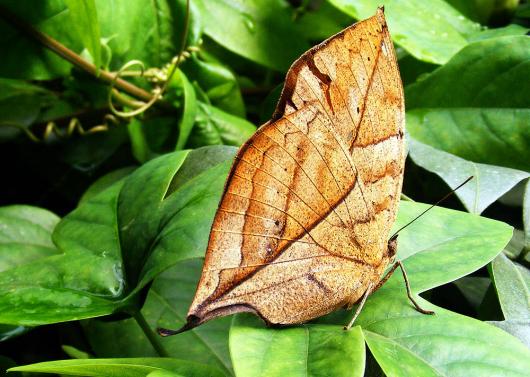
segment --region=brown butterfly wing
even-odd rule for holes
[[[370,282],[377,282],[388,263],[387,246],[388,233],[395,219],[402,181],[404,162],[403,134],[404,130],[404,113],[403,92],[395,55],[382,10],[374,16],[354,25],[305,53],[289,70],[283,91],[273,119],[261,127],[240,149],[227,181],[224,194],[213,223],[201,279],[188,314],[189,325],[197,325],[214,317],[244,311],[254,312],[270,323],[280,324],[300,323],[325,314],[341,306],[357,302]]]

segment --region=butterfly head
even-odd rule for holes
[[[394,234],[388,241],[387,246],[387,255],[391,261],[393,259],[397,252],[397,240],[398,234]]]

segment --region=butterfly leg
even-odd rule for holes
[[[375,287],[373,290],[373,292],[377,291],[380,287],[384,285],[393,274],[395,271],[399,266],[397,262],[395,262],[392,266],[391,268],[386,274],[379,282]]]
[[[365,303],[368,296],[372,293],[372,289],[373,283],[370,283],[368,287],[363,296],[361,301],[356,309],[356,310],[353,317],[346,327],[345,325],[343,330],[348,330],[350,329],[360,313]]]
[[[398,260],[394,265],[393,268],[395,270],[394,266],[398,265],[400,267],[405,283],[408,297],[411,302],[414,306],[417,311],[421,313],[426,314],[432,315],[436,313],[435,312],[430,310],[423,309],[415,300],[412,295],[412,294],[406,271],[401,261]]]

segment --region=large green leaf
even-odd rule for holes
[[[528,256],[530,253],[530,178],[526,183],[523,198],[523,216],[524,238],[524,251]]]
[[[119,185],[114,185],[84,204],[63,219],[56,227],[54,233],[55,244],[65,253],[44,258],[0,273],[0,323],[31,325],[78,319],[111,313],[115,305],[112,300],[123,294],[123,281],[119,258],[119,252],[116,228],[115,205]]]
[[[52,241],[52,232],[60,219],[54,214],[44,209],[36,207],[21,205],[11,205],[13,206],[0,207],[0,272],[1,272],[59,253]]]
[[[385,5],[385,16],[388,22],[391,35],[394,41],[418,59],[428,62],[439,64],[444,64],[459,50],[467,44],[469,36],[479,29],[479,25],[474,23],[467,19],[455,9],[442,0],[412,0],[407,1],[391,0],[362,0],[358,1],[338,0],[327,0],[344,12],[359,20],[367,18],[373,15],[378,7]]]
[[[203,255],[206,245],[207,237],[227,172],[236,148],[224,147],[212,147],[190,152],[186,151],[169,154],[151,161],[138,169],[127,180],[120,194],[118,212],[120,236],[127,276],[130,284],[142,281],[141,286],[153,279],[155,275],[181,260],[199,257]],[[188,166],[183,166],[186,160]]]
[[[413,138],[437,148],[456,155],[468,161],[461,161],[447,155],[443,156],[459,162],[459,169],[454,169],[450,163],[439,166],[428,153],[416,153],[415,162],[438,174],[451,185],[461,169],[470,170],[477,169],[482,170],[481,188],[476,192],[484,203],[470,204],[475,200],[468,200],[466,208],[479,212],[519,181],[525,177],[525,173],[482,164],[495,165],[529,171],[530,130],[527,126],[530,102],[525,85],[521,85],[520,78],[530,75],[530,39],[526,36],[511,36],[485,40],[470,44],[453,57],[449,62],[406,88],[407,114],[408,129]],[[410,147],[414,158],[414,146]],[[504,176],[499,181],[499,172]]]
[[[52,241],[52,233],[55,227],[60,220],[56,215],[46,210],[41,208],[23,205],[11,205],[13,206],[0,207],[0,273],[4,271],[18,267],[59,253]],[[28,330],[22,326],[0,325],[0,342],[7,340],[25,333]]]
[[[215,368],[185,360],[166,358],[130,358],[128,359],[90,359],[64,360],[45,362],[12,368],[8,371],[15,371],[41,373],[52,373],[66,375],[108,377],[143,377],[149,375],[154,372],[172,372],[186,377],[223,376],[221,372]]]
[[[246,58],[270,68],[285,72],[292,62],[302,53],[310,47],[304,39],[292,26],[291,9],[284,0],[231,0],[208,1],[200,0],[201,15],[204,19],[204,32],[222,46]]]
[[[180,263],[159,275],[149,290],[142,313],[154,332],[157,327],[174,328],[184,325],[187,310],[193,296],[202,265],[201,258]],[[231,374],[231,363],[228,351],[228,331],[230,323],[230,318],[222,318],[174,337],[159,338],[161,343],[171,357],[180,357],[185,354],[187,360],[199,362],[215,366],[227,374]],[[156,356],[156,352],[136,322],[132,319],[111,322],[94,319],[84,323],[85,333],[98,357],[127,357]]]
[[[530,157],[530,128],[527,123],[530,118],[530,108],[463,108],[429,108],[415,109],[407,112],[407,128],[414,138],[437,148],[471,161],[508,167],[515,169],[530,171],[529,161]]]
[[[200,102],[196,119],[196,123],[191,136],[189,144],[194,147],[206,145],[212,145],[221,144],[239,146],[243,143],[254,133],[256,129],[254,125],[244,119],[227,113],[213,106]]]
[[[28,37],[6,23],[0,17],[0,50],[9,51],[9,55],[4,53],[0,65],[3,77],[39,80],[51,79],[68,74],[71,68],[70,64]],[[29,8],[26,3],[14,0],[2,1],[2,5],[21,18],[43,32],[57,39],[67,47],[79,53],[82,49],[82,43],[77,37],[72,19],[69,17],[68,10],[62,0],[53,0],[35,3]]]
[[[237,315],[234,320],[230,333],[230,348],[234,363],[234,368],[237,376],[279,376],[337,376],[360,377],[364,375],[365,363],[365,349],[363,337],[360,327],[356,327],[349,331],[342,331],[335,326],[327,325],[306,325],[280,330],[269,329],[264,330],[257,318],[246,315]]]
[[[513,262],[507,258],[504,254],[500,254],[492,263],[491,268],[492,276],[503,314],[506,320],[525,320],[530,326],[530,271],[523,266]]]
[[[477,21],[481,23],[486,24],[490,16],[493,11],[496,0],[444,0],[450,4],[464,15],[469,18]]]
[[[490,271],[500,305],[505,321],[490,322],[517,337],[522,341],[530,348],[530,271],[520,264],[513,262],[502,253],[491,263]]]
[[[471,36],[470,41],[472,42],[499,37],[508,36],[525,35],[529,30],[528,28],[517,24],[510,24],[503,27],[481,30]]]
[[[134,171],[136,167],[132,166],[129,166],[112,171],[100,177],[89,186],[89,187],[83,194],[79,201],[79,204],[88,200],[92,198],[103,191],[124,178]]]
[[[79,38],[91,55],[95,66],[99,68],[101,63],[101,49],[99,24],[95,0],[64,0],[64,1],[68,7],[70,16],[72,20],[72,25],[74,26]]]
[[[440,176],[451,188],[455,188],[472,175],[474,179],[454,193],[461,201],[469,212],[481,213],[490,205],[520,182],[530,176],[527,172],[503,167],[472,162],[422,143],[410,138],[409,143],[410,148],[409,155],[416,164]]]
[[[239,85],[233,72],[227,67],[219,62],[211,56],[202,51],[199,57],[194,55],[182,65],[182,69],[203,89],[213,105],[229,113],[240,117],[244,117],[246,112]]]
[[[142,61],[149,67],[161,67],[169,62],[180,51],[182,34],[184,29],[185,9],[185,0],[180,0],[168,2],[164,1],[142,2],[122,0],[96,0],[102,38],[109,38],[108,44],[112,51],[112,69],[117,69],[130,60],[136,59]],[[200,20],[192,0],[188,40],[186,44],[196,44],[200,35],[199,27]]]
[[[530,106],[530,99],[527,93],[527,85],[521,85],[520,78],[529,76],[530,70],[530,39],[526,36],[511,36],[484,40],[469,44],[451,59],[448,63],[406,88],[405,95],[408,110],[420,108],[436,109],[447,108],[526,108]]]
[[[351,18],[326,1],[317,3],[310,7],[304,7],[302,15],[296,18],[296,26],[305,37],[312,41],[322,41],[339,32],[348,26],[352,23]]]
[[[530,76],[530,38],[523,36],[513,36],[487,40],[471,44],[458,53],[450,62],[406,88],[408,130],[414,138],[438,148],[475,162],[504,166],[529,171],[530,130],[527,126],[527,120],[530,116],[530,102],[525,85],[520,85],[520,77]]]
[[[214,147],[191,152],[187,158],[188,152],[175,152],[151,161],[137,170],[126,179],[118,182],[84,202],[57,225],[53,234],[54,242],[62,253],[41,259],[0,273],[0,323],[34,325],[86,318],[104,315],[120,310],[134,311],[137,307],[136,294],[159,273],[182,260],[202,256],[206,245],[208,232],[234,150],[228,147]]]
[[[88,12],[91,16],[90,20],[79,17],[79,10],[76,6],[74,18],[69,14],[69,10],[62,0],[53,0],[35,3],[31,8],[20,2],[10,0],[3,2],[12,12],[77,53],[82,53],[84,41],[89,51],[93,48],[96,55],[95,39],[97,32],[92,21],[97,13],[101,38],[106,41],[112,52],[111,70],[117,70],[128,61],[135,59],[143,61],[148,67],[160,67],[170,61],[180,50],[181,36],[184,29],[185,9],[185,0],[169,2],[160,1],[150,2],[132,2],[125,0],[95,0],[96,7]],[[2,59],[0,65],[3,77],[35,79],[51,79],[68,74],[71,65],[36,42],[29,39],[0,20],[0,49],[11,52]],[[192,1],[188,44],[196,44],[200,36],[200,18],[196,7]],[[80,28],[85,32],[80,34]]]
[[[490,321],[488,322],[498,327],[520,339],[530,350],[530,324],[528,320],[505,320],[503,321]]]
[[[477,320],[450,312],[433,306],[428,306],[436,311],[436,317],[418,316],[413,313],[402,313],[396,315],[395,311],[406,310],[408,305],[401,305],[390,295],[384,297],[385,304],[379,304],[380,313],[361,325],[369,348],[388,377],[417,375],[426,376],[525,376],[530,365],[530,351],[514,337],[495,327]],[[392,295],[405,294],[404,290],[399,292],[393,291]]]
[[[41,87],[20,80],[6,79],[0,78],[0,139],[7,139],[18,134],[20,129],[25,129],[32,125],[47,108],[57,101],[56,96],[51,92]]]
[[[530,351],[516,339],[491,325],[438,308],[417,297],[423,306],[434,309],[437,315],[429,316],[416,312],[408,301],[401,275],[396,273],[383,287],[369,298],[357,321],[375,358],[388,376],[405,376],[416,375],[451,376],[470,375],[493,376],[501,374],[507,376],[523,376],[530,367]],[[398,257],[404,261],[413,291],[422,292],[469,274],[487,263],[500,252],[511,236],[511,228],[505,224],[474,215],[436,207],[427,215],[402,232],[399,237]],[[251,325],[235,321],[231,333],[249,335],[237,337],[237,344],[231,340],[231,353],[237,375],[258,375],[269,367],[266,361],[273,360],[278,349],[285,351],[289,347],[272,347],[270,340],[276,338],[285,344],[297,344],[303,337],[297,333],[306,331],[312,325],[281,330],[270,330],[255,322]],[[318,321],[328,324],[327,330],[332,341],[321,342],[322,349],[331,360],[335,356],[344,358],[343,350],[336,351],[333,346],[346,335],[341,326],[346,323],[351,313],[342,311]],[[402,202],[395,228],[400,227],[427,207],[423,204]],[[327,373],[329,366],[325,364],[320,368],[315,368],[314,374],[333,376],[342,374]],[[355,347],[358,352],[365,348],[362,344]],[[255,360],[265,360],[261,364]],[[335,365],[342,365],[338,360]]]
[[[175,150],[182,150],[186,144],[194,124],[197,110],[197,103],[195,91],[192,85],[186,76],[182,71],[178,70],[176,80],[179,80],[183,93],[182,117],[179,123],[179,132]]]

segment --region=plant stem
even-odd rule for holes
[[[166,350],[161,344],[159,336],[151,329],[149,325],[140,311],[137,311],[134,317],[137,323],[141,328],[153,347],[155,349],[159,356],[164,357],[170,357],[169,353]]]
[[[93,64],[89,62],[56,40],[34,28],[33,26],[27,23],[1,5],[0,7],[0,17],[6,22],[22,33],[37,41],[41,44],[72,64],[105,82],[110,83],[114,80],[114,75],[106,70],[99,69]],[[147,101],[151,100],[153,96],[148,92],[143,89],[120,78],[115,81],[115,86],[121,90],[137,98]]]

